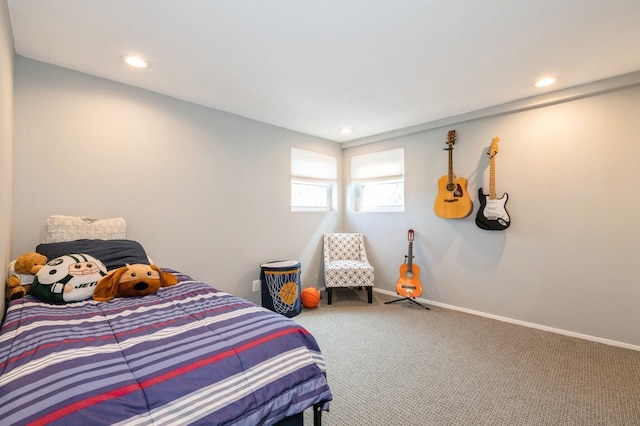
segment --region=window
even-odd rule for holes
[[[355,204],[354,211],[385,211],[390,212],[404,211],[404,149],[400,148],[351,157],[351,180]]]
[[[291,147],[291,211],[297,212],[308,211],[329,211],[335,208],[337,198],[336,194],[337,174],[337,161],[336,157]]]

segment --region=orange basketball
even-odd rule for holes
[[[301,290],[301,302],[305,308],[313,308],[317,306],[320,300],[320,292],[315,288],[309,287]]]

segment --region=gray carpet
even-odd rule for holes
[[[640,425],[640,352],[583,340],[435,307],[429,311],[408,302],[383,305],[393,297],[374,293],[373,305],[366,304],[366,292],[342,289],[334,294],[333,305],[326,305],[326,293],[317,309],[304,309],[295,319],[316,337],[326,359],[328,380],[334,397],[328,413],[323,413],[323,425]],[[305,425],[312,425],[312,411],[305,412]]]

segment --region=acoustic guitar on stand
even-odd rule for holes
[[[478,191],[478,195],[481,205],[476,216],[476,225],[482,229],[489,230],[504,230],[510,226],[510,217],[506,209],[506,203],[509,195],[505,192],[501,198],[497,198],[495,186],[495,157],[498,152],[498,147],[499,137],[494,137],[490,148],[487,153],[490,157],[490,171],[489,194],[484,194],[481,187]]]
[[[408,237],[409,245],[405,263],[400,266],[400,277],[397,281],[396,286],[396,291],[400,296],[412,298],[419,297],[422,293],[422,285],[419,279],[420,268],[416,265],[413,264],[413,258],[412,249],[414,238],[414,232],[411,228],[408,232]]]
[[[434,210],[437,216],[446,219],[457,219],[466,217],[473,211],[473,203],[467,191],[467,179],[462,177],[457,177],[453,171],[453,146],[456,140],[456,131],[452,130],[448,132],[447,145],[446,149],[449,153],[448,175],[442,176],[438,181],[438,193],[434,205]]]

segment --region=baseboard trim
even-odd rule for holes
[[[578,333],[556,328],[496,315],[434,301],[422,298],[416,298],[415,300],[422,303],[448,309],[505,322],[522,326],[577,338],[623,348],[640,351],[640,346],[584,334]],[[379,293],[398,297],[397,293],[388,290],[378,289],[374,287],[373,291]]]

